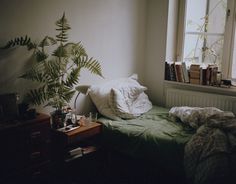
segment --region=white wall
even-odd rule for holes
[[[148,94],[151,100],[155,104],[160,105],[164,105],[164,86],[163,88],[164,80],[164,67],[166,48],[167,25],[168,13],[168,0],[148,0],[147,9],[147,36],[146,49],[145,72],[145,84],[148,88]]]
[[[1,0],[0,13],[0,46],[2,46],[10,39],[19,36],[29,35],[33,40],[38,41],[42,39],[45,35],[55,36],[55,21],[59,19],[64,11],[72,29],[69,33],[69,40],[77,42],[81,40],[89,55],[97,59],[101,62],[103,70],[103,75],[108,79],[127,76],[133,73],[138,73],[141,81],[144,81],[144,66],[148,60],[144,56],[145,47],[146,25],[146,0],[52,0]],[[0,93],[15,92],[22,94],[26,92],[29,87],[27,81],[16,79],[25,69],[30,54],[21,48],[13,50],[0,50]],[[155,37],[164,35],[162,25],[164,21],[161,18],[166,6],[165,0],[162,0],[162,3],[153,1],[158,12],[158,17],[154,24],[154,29],[148,39],[150,39],[156,29]],[[87,72],[82,71],[80,83],[85,84],[93,84],[104,80]],[[163,52],[162,48],[163,42],[159,42],[155,49],[159,55],[156,62],[160,62],[160,52]],[[154,57],[149,57],[150,62],[147,68],[152,75],[153,70],[152,68],[153,59],[157,57],[154,53]],[[149,87],[154,77],[152,77],[151,81],[147,80]],[[154,67],[160,67],[154,63]],[[156,76],[160,81],[160,75]],[[153,54],[151,51],[149,55]]]

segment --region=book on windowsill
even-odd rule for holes
[[[182,65],[182,69],[184,78],[184,82],[187,83],[189,83],[190,82],[189,77],[189,71],[188,70],[185,62],[183,62]]]
[[[217,79],[218,67],[214,65],[209,64],[206,70],[206,79],[207,85],[215,85],[217,83]]]
[[[207,85],[207,81],[206,76],[207,68],[202,68],[201,66],[200,71],[200,84],[203,85]]]
[[[165,62],[165,80],[171,80],[170,73],[170,64],[167,62]]]
[[[168,64],[170,65],[169,69],[170,67],[170,80],[172,81],[176,81],[176,77],[175,68],[175,64],[173,63]]]
[[[200,77],[200,70],[198,71],[190,71],[190,78],[197,79],[201,78]]]
[[[200,69],[200,65],[198,64],[191,64],[190,67],[190,71],[199,71]]]
[[[200,84],[200,78],[198,79],[190,78],[190,83],[193,84]]]
[[[179,82],[184,82],[184,79],[182,67],[182,63],[180,62],[175,62],[174,64],[176,77],[176,81]]]
[[[193,84],[200,84],[200,65],[196,64],[192,64],[190,67],[190,83]]]

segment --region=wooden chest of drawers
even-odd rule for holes
[[[39,177],[44,171],[41,169],[46,167],[50,162],[50,154],[49,150],[50,142],[50,116],[42,114],[40,114],[34,119],[30,120],[9,122],[1,125],[0,130],[0,145],[1,149],[0,154],[0,184],[2,180],[10,180],[13,178],[30,179],[30,178]]]

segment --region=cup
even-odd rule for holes
[[[89,115],[89,121],[92,122],[97,122],[97,113],[93,112],[90,112]]]
[[[81,116],[79,120],[79,125],[82,126],[88,126],[90,122],[89,118],[84,117],[86,116]]]

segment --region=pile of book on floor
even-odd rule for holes
[[[216,85],[220,85],[221,78],[221,74],[218,70],[218,66],[209,64],[208,66],[204,67],[198,64],[191,64],[188,68],[185,62],[173,62],[171,63],[165,62],[165,80],[181,82],[204,85],[210,85],[214,86]]]
[[[92,153],[96,151],[97,151],[97,147],[93,146],[88,146],[84,147],[79,147],[72,149],[68,151],[67,156],[65,160],[67,162],[71,161],[77,158],[81,157],[90,153]]]

